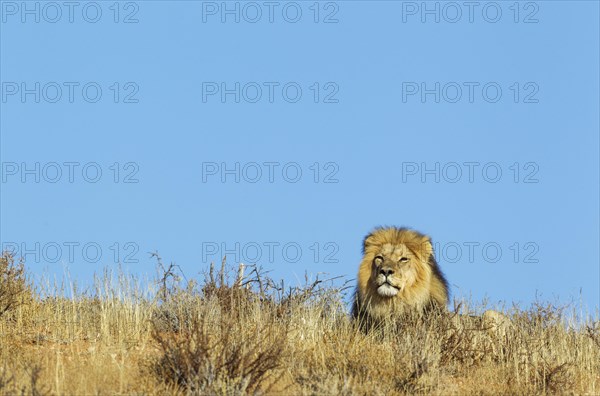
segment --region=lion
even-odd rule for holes
[[[448,284],[435,259],[431,239],[427,236],[409,228],[379,227],[366,236],[363,243],[363,258],[359,268],[352,312],[353,317],[364,322],[377,322],[387,319],[395,319],[411,312],[427,313],[433,309],[446,311],[449,298]]]

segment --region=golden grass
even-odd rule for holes
[[[29,282],[25,288],[9,283],[22,281],[23,275],[9,256],[5,255],[0,263],[2,290],[13,290],[15,294],[0,293],[0,307],[11,296],[10,307],[0,317],[0,394],[60,395],[65,394],[139,394],[158,395],[215,394],[324,394],[339,395],[448,394],[465,395],[528,394],[600,394],[600,326],[591,319],[568,325],[564,309],[547,304],[537,304],[526,310],[512,309],[505,313],[511,320],[501,331],[472,313],[476,311],[463,305],[454,309],[461,314],[450,313],[431,318],[409,317],[401,323],[385,323],[365,335],[349,318],[342,288],[335,288],[331,282],[315,280],[303,287],[289,288],[274,282],[255,268],[248,276],[229,280],[224,269],[215,276],[212,269],[201,283],[180,281],[175,266],[164,267],[159,260],[159,280],[143,282],[135,278],[107,271],[97,278],[93,289],[82,293],[69,283],[34,289]]]

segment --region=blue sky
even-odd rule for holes
[[[470,7],[461,2],[226,2],[167,1],[46,3],[1,1],[1,241],[4,248],[17,248],[34,274],[62,274],[65,267],[82,283],[90,280],[93,273],[119,262],[132,273],[153,274],[155,264],[147,252],[156,251],[193,277],[226,252],[230,261],[256,262],[292,284],[303,280],[305,272],[355,277],[363,236],[377,225],[411,226],[432,236],[440,265],[450,281],[453,295],[528,305],[537,298],[565,302],[582,300],[593,313],[600,306],[599,237],[599,48],[598,3],[589,1],[476,2]]]

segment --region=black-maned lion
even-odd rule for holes
[[[359,269],[352,313],[354,317],[364,322],[378,322],[382,320],[399,318],[411,312],[425,312],[435,309],[446,310],[449,297],[448,284],[435,259],[431,241],[428,236],[407,228],[387,227],[379,227],[366,236],[363,243],[363,258]]]

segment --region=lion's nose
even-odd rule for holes
[[[390,268],[381,268],[379,272],[382,275],[386,276],[386,277],[391,275],[395,272]]]

